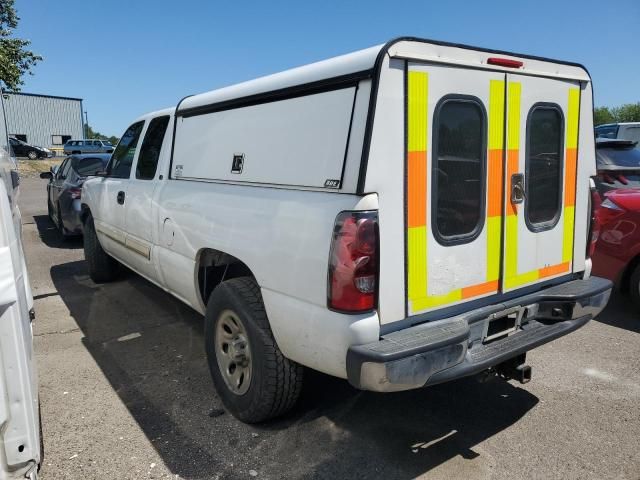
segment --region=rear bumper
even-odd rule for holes
[[[425,323],[382,336],[380,340],[368,344],[349,347],[347,355],[347,373],[350,384],[360,389],[383,392],[406,390],[440,383],[475,374],[576,330],[600,313],[607,304],[613,283],[608,280],[597,277],[592,277],[586,280],[575,280],[499,304],[485,307],[446,319]],[[517,319],[518,326],[515,331],[491,342],[484,342],[490,322],[508,314]]]

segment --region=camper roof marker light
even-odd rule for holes
[[[523,62],[516,60],[509,59],[496,57],[491,57],[487,59],[487,63],[493,65],[505,67],[510,68],[519,68],[523,67]]]

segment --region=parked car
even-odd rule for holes
[[[112,153],[114,148],[110,141],[89,139],[87,140],[70,140],[66,142],[63,149],[63,153],[66,155],[92,153]]]
[[[600,138],[617,139],[629,140],[635,142],[640,142],[640,122],[626,122],[624,123],[615,123],[599,125],[595,129],[596,137]]]
[[[91,278],[97,283],[116,280],[120,263],[144,276],[204,315],[206,352],[213,382],[226,408],[242,421],[257,422],[282,414],[296,403],[303,380],[303,365],[347,380],[358,389],[386,392],[414,389],[490,370],[525,383],[531,378],[531,368],[525,364],[525,352],[582,327],[605,307],[613,283],[590,275],[588,247],[590,179],[596,173],[590,76],[581,65],[405,37],[369,49],[234,86],[184,98],[178,106],[141,116],[126,129],[103,176],[87,179],[81,194],[85,257]]]
[[[600,231],[593,258],[593,274],[610,279],[622,290],[628,293],[637,306],[640,307],[640,149],[635,148],[635,142],[620,140],[598,139],[596,151],[597,159],[597,175],[594,180],[599,197],[596,200]]]
[[[4,452],[0,456],[0,479],[15,479],[36,478],[43,454],[40,424],[36,361],[33,348],[33,298],[22,245],[22,219],[17,203],[19,191],[19,179],[14,160],[9,156],[8,139],[3,105],[4,99],[0,94],[0,331],[2,358],[0,365],[0,412],[0,449]]]
[[[82,234],[82,223],[80,219],[82,185],[88,176],[93,175],[104,170],[110,157],[110,154],[87,154],[83,155],[73,155],[66,158],[59,167],[53,168],[48,172],[40,173],[41,178],[49,179],[47,186],[47,204],[49,217],[63,236]]]
[[[46,158],[50,156],[50,150],[44,148],[39,146],[31,145],[15,138],[9,138],[10,147],[13,151],[14,156],[19,157],[26,157],[33,160],[40,158]]]

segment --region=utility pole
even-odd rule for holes
[[[88,119],[88,115],[86,110],[84,111],[85,119],[85,123],[84,134],[86,140],[88,137],[88,125],[89,127]]]

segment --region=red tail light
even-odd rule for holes
[[[602,207],[601,206],[602,200],[596,189],[592,185],[591,190],[591,203],[590,222],[588,242],[588,250],[587,254],[589,258],[594,254],[598,238],[600,237],[601,225],[599,211]]]
[[[376,211],[355,211],[353,212],[341,212],[337,217],[335,223],[329,261],[328,288],[328,307],[338,311],[352,313],[369,311],[377,308],[379,267],[378,255],[379,245],[378,215]]]
[[[69,188],[69,192],[71,199],[80,199],[82,190],[81,188],[77,188],[73,187],[75,188]]]

